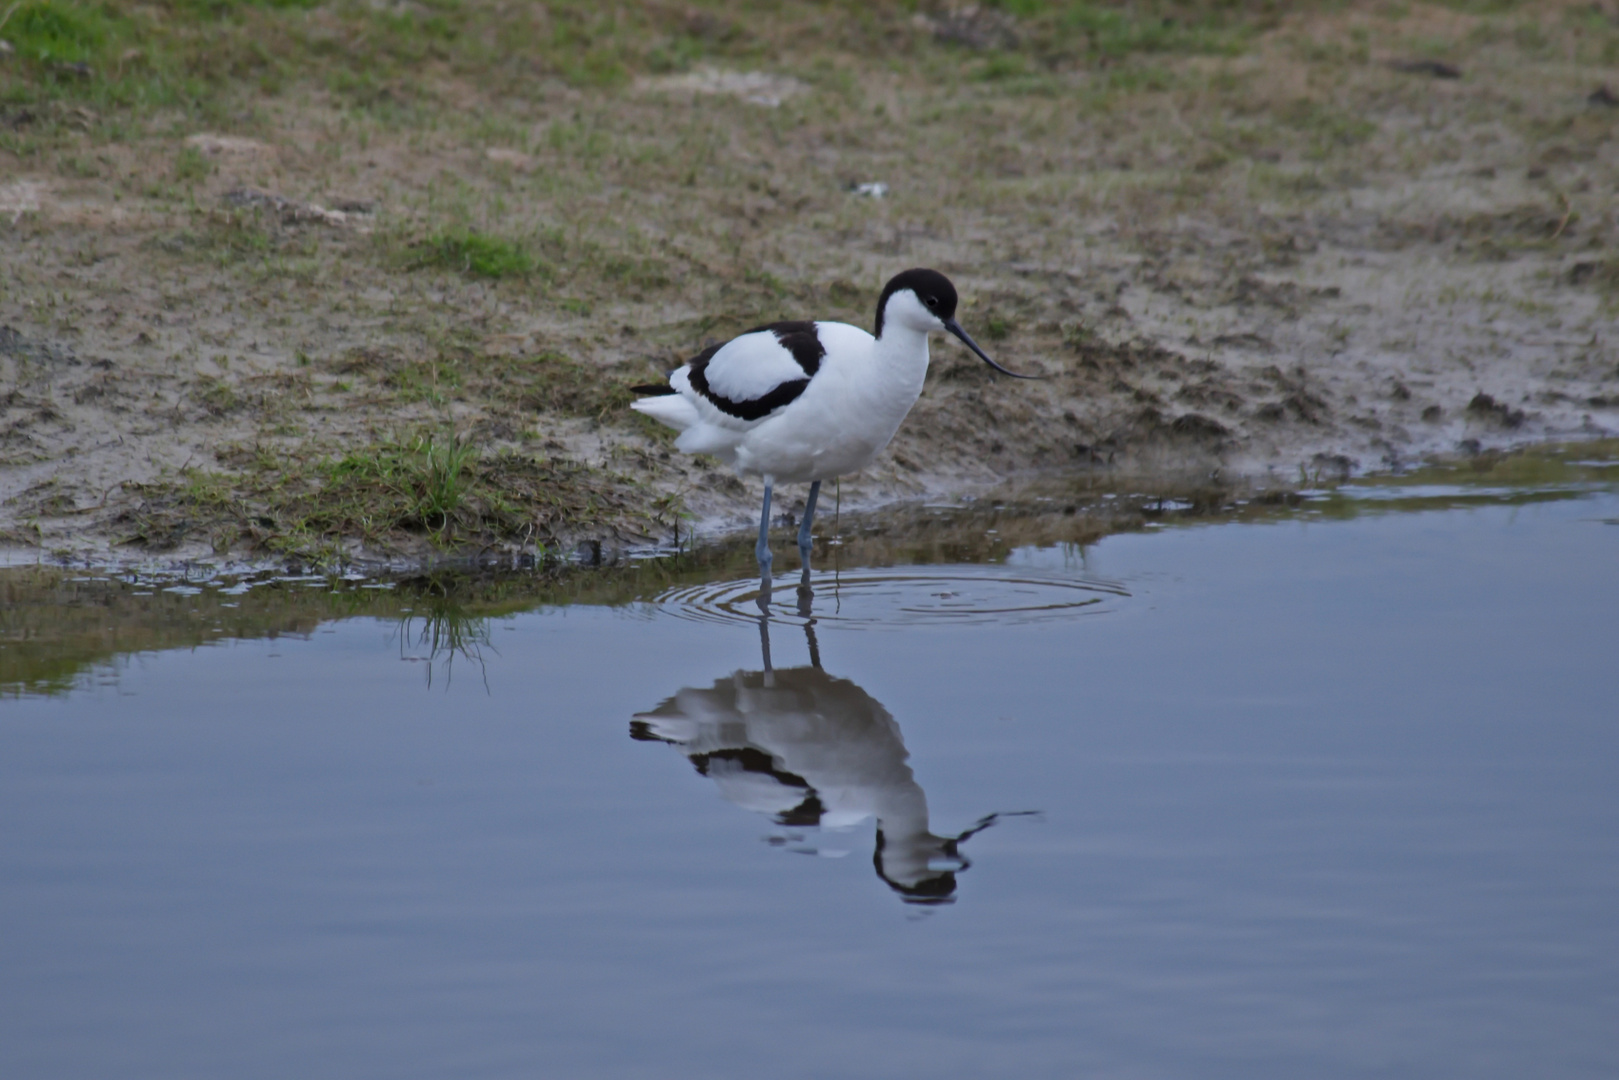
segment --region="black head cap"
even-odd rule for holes
[[[953,319],[957,304],[957,294],[953,285],[943,274],[931,269],[917,268],[907,270],[895,276],[884,287],[877,306],[875,336],[881,337],[886,306],[891,296],[898,292],[912,290],[926,309],[942,320]]]

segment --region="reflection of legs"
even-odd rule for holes
[[[773,683],[773,670],[771,658],[768,624],[769,620],[767,609],[759,618],[759,625],[761,641],[762,661],[767,686]]]
[[[815,670],[822,670],[821,658],[819,653],[818,642],[814,629],[814,621],[812,620],[804,626],[808,645],[811,664]]]

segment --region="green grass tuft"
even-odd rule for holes
[[[15,48],[18,56],[44,64],[85,62],[95,57],[99,47],[109,36],[106,20],[97,8],[51,0],[36,0],[13,7],[0,32]]]
[[[416,258],[411,264],[411,269],[438,268],[451,270],[473,277],[493,279],[529,277],[543,270],[541,262],[523,243],[465,230],[449,230],[433,235],[416,246]]]
[[[174,179],[181,183],[193,183],[206,179],[213,171],[213,165],[201,151],[192,146],[185,146],[177,153],[173,173]]]
[[[350,454],[328,466],[328,492],[355,494],[377,486],[392,495],[389,527],[422,528],[442,537],[463,505],[470,485],[469,465],[477,459],[475,448],[459,438],[424,435],[404,444],[385,445]]]

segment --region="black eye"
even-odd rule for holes
[[[924,303],[929,309],[936,307],[938,303],[938,298],[935,296],[929,296],[924,298]]]

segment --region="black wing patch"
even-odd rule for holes
[[[783,321],[754,328],[743,335],[770,331],[805,373],[805,378],[790,380],[779,384],[763,396],[738,402],[714,391],[708,382],[706,371],[708,364],[724,344],[708,347],[689,362],[691,386],[702,396],[727,415],[746,421],[758,420],[785,406],[800,396],[818,369],[826,351],[816,332],[815,323],[808,321]]]
[[[754,333],[768,331],[774,334],[780,344],[788,350],[807,376],[814,377],[825,354],[825,349],[819,338],[814,321],[781,321],[754,328],[746,333]]]

